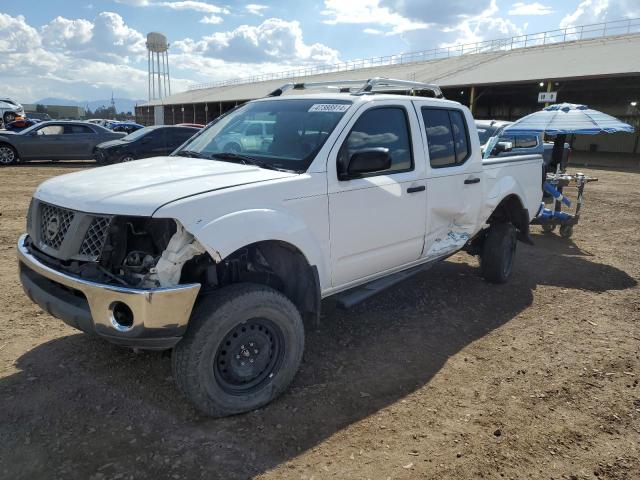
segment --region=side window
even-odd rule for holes
[[[513,148],[516,148],[516,142],[515,137],[512,136],[502,135],[499,138],[499,142],[511,143],[513,146]]]
[[[454,110],[435,108],[422,108],[422,114],[425,125],[429,151],[430,165],[434,168],[441,168],[459,165],[465,162],[470,156],[469,141],[467,126],[462,112],[458,110]]]
[[[94,134],[93,130],[89,127],[81,125],[65,125],[64,128],[64,133],[67,134]]]
[[[38,130],[37,133],[39,135],[56,135],[63,134],[65,128],[61,125],[48,125]]]
[[[535,148],[538,144],[536,136],[532,135],[528,135],[524,136],[516,136],[514,148]]]
[[[338,162],[345,165],[351,156],[358,151],[380,147],[388,149],[391,160],[391,167],[383,172],[377,172],[376,175],[408,171],[413,168],[413,162],[407,115],[403,107],[380,107],[367,110],[357,120],[341,148],[338,157]]]

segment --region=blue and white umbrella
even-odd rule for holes
[[[519,134],[537,132],[552,135],[583,134],[592,135],[601,133],[634,132],[634,127],[621,121],[614,117],[583,105],[563,103],[548,106],[541,111],[530,114],[516,121],[504,129],[504,133]]]

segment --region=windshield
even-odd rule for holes
[[[491,137],[495,135],[499,128],[500,127],[490,126],[477,125],[477,130],[480,142],[480,145],[485,145]]]
[[[173,154],[178,155],[254,164],[266,168],[273,168],[304,172],[351,104],[350,100],[330,100],[329,99],[284,99],[259,101],[246,104],[215,122],[189,141]]]
[[[142,137],[154,130],[158,128],[159,127],[145,127],[133,132],[126,136],[120,140],[129,142],[137,140]]]

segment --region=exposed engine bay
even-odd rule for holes
[[[285,267],[279,259],[282,247],[276,245],[248,246],[239,250],[217,264],[201,244],[178,222],[172,219],[164,219],[140,217],[114,216],[111,220],[98,261],[63,260],[50,256],[39,250],[32,241],[30,248],[31,252],[42,261],[54,268],[94,282],[134,288],[148,289],[166,287],[187,283],[200,283],[204,291],[243,281],[262,283],[278,289],[283,289],[280,278],[275,272]]]

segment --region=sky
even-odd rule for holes
[[[187,89],[190,84],[242,77],[309,66],[430,49],[435,47],[494,39],[610,20],[640,17],[640,0],[326,0],[322,1],[292,0],[263,1],[203,0],[42,0],[21,1],[0,0],[0,93],[26,103],[45,97],[55,97],[81,101],[109,98],[113,92],[116,97],[147,99],[147,62],[145,38],[149,31],[163,32],[168,38],[173,92]]]

